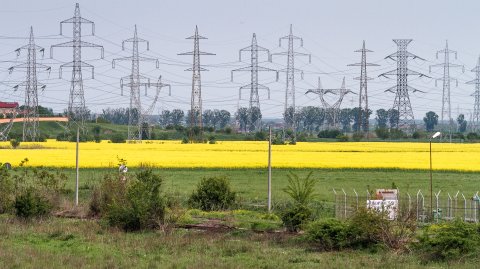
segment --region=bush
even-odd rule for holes
[[[94,188],[91,199],[89,205],[89,216],[96,217],[100,217],[107,213],[109,204],[110,205],[115,201],[121,201],[124,197],[125,192],[126,194],[126,182],[122,180],[120,175],[116,174],[106,174],[100,186]]]
[[[11,139],[10,142],[10,146],[11,144],[12,148],[16,149],[20,144],[20,141],[19,141],[15,139]]]
[[[352,137],[353,141],[358,142],[362,140],[364,136],[363,137],[363,133],[359,132],[355,132]]]
[[[13,207],[14,199],[14,185],[11,177],[9,172],[5,166],[1,164],[0,165],[0,214],[10,212]]]
[[[313,212],[310,208],[304,205],[300,204],[296,204],[289,206],[286,210],[282,212],[281,217],[283,224],[288,231],[293,232],[298,232],[306,223],[312,219]]]
[[[221,210],[225,210],[230,208],[234,203],[236,194],[231,190],[229,180],[225,177],[211,177],[207,178],[203,178],[191,195],[187,203],[192,207],[206,211]]]
[[[474,132],[471,132],[467,134],[466,138],[471,141],[475,141],[475,140],[479,139],[479,138],[478,134]]]
[[[423,233],[418,238],[418,243],[414,244],[415,249],[419,251],[421,256],[424,261],[435,261],[439,260],[444,261],[462,258],[466,258],[477,251],[479,244],[480,237],[475,224],[466,223],[459,219],[449,223],[431,225],[424,228]]]
[[[382,227],[386,227],[389,221],[386,217],[386,213],[382,213],[372,210],[364,208],[360,208],[349,220],[348,229],[347,233],[349,234],[349,243],[350,247],[363,249],[364,248],[375,248],[378,244],[382,242]]]
[[[421,133],[419,131],[415,131],[414,133],[413,131],[412,138],[415,139],[419,139],[421,137]]]
[[[211,144],[216,144],[216,140],[215,136],[212,135],[208,137],[208,143]]]
[[[339,130],[333,129],[335,130],[324,130],[319,132],[317,136],[319,137],[317,138],[332,138],[332,139],[337,137],[337,136],[342,134]]]
[[[400,251],[408,249],[408,245],[411,243],[415,236],[416,224],[414,214],[399,214],[396,220],[388,220],[385,213],[379,212],[363,208],[357,211],[351,218],[345,221],[331,219],[315,222],[309,225],[306,232],[306,239],[312,243],[317,248],[321,250],[340,250],[345,248],[356,249],[367,249],[376,250],[380,247],[385,247]]]
[[[314,245],[317,249],[330,251],[333,250],[340,250],[348,246],[348,224],[344,221],[336,219],[325,219],[325,220],[314,222],[309,225],[306,231],[306,239]]]
[[[166,200],[162,194],[162,178],[158,175],[153,173],[152,170],[145,170],[135,175],[135,179],[127,182],[112,182],[113,177],[105,186],[116,186],[115,190],[107,189],[101,189],[104,195],[100,200],[104,203],[99,208],[103,216],[111,226],[118,227],[128,231],[134,231],[144,229],[150,229],[159,227],[164,224],[166,204]],[[92,210],[95,203],[91,203],[90,209]]]
[[[336,137],[336,138],[338,142],[347,142],[349,141],[349,137],[345,135],[341,134]]]
[[[310,210],[309,206],[313,199],[316,195],[314,189],[315,189],[316,179],[311,178],[312,172],[309,173],[305,178],[301,178],[297,175],[295,173],[289,172],[288,177],[288,185],[283,191],[290,196],[293,202],[281,215],[282,220],[284,225],[288,231],[296,232],[307,222],[312,219],[313,212]]]
[[[263,141],[268,140],[268,133],[263,131],[259,131],[255,133],[254,138],[257,141]]]
[[[116,133],[112,135],[110,141],[113,143],[125,143],[126,141],[126,140],[123,134],[119,133]]]
[[[40,217],[49,214],[52,208],[52,207],[48,200],[40,195],[32,189],[28,189],[28,190],[21,194],[16,197],[14,205],[15,211],[16,216],[24,218]]]
[[[387,139],[389,136],[389,134],[388,129],[384,128],[376,128],[375,131],[377,137],[383,140]]]

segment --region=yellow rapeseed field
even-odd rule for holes
[[[200,167],[211,168],[257,168],[266,167],[268,146],[267,142],[233,141],[217,142],[217,144],[182,144],[178,141],[144,141],[140,144],[116,144],[103,141],[100,143],[89,142],[80,144],[80,166],[84,168],[115,167],[118,162],[116,157],[126,159],[128,166],[148,165],[167,168],[196,168]],[[272,160],[273,167],[282,168],[389,168],[412,169],[429,169],[429,143],[358,142],[344,143],[304,143],[300,142],[296,145],[273,145]],[[50,140],[43,143],[22,143],[20,148],[10,150],[8,142],[0,142],[0,162],[9,162],[15,165],[25,158],[29,159],[28,166],[75,167],[75,143]],[[480,171],[480,144],[461,144],[433,143],[433,168],[437,170],[447,170]]]

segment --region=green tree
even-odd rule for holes
[[[399,111],[395,109],[389,109],[388,112],[388,116],[390,127],[391,129],[395,129],[398,128],[399,121],[400,115],[399,116]]]
[[[385,129],[387,128],[387,124],[389,120],[389,118],[388,111],[384,109],[378,109],[376,112],[376,127],[378,128]]]
[[[460,114],[457,118],[457,122],[459,126],[459,130],[457,130],[461,133],[464,133],[466,131],[467,125],[467,121],[465,119],[464,114]]]
[[[240,125],[240,129],[244,131],[246,134],[249,121],[249,116],[248,109],[245,107],[240,107],[237,111],[235,116]]]
[[[435,127],[438,123],[438,116],[435,112],[431,111],[427,112],[425,117],[423,119],[425,124],[426,130],[426,131],[430,132],[433,131]]]

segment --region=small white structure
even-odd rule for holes
[[[387,215],[390,220],[394,220],[397,216],[398,212],[398,189],[377,189],[376,194],[376,199],[367,200],[367,208],[375,210],[379,212],[387,212]]]

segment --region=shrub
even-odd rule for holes
[[[11,144],[12,148],[16,149],[20,144],[20,141],[19,141],[15,139],[11,139],[10,142],[10,146]]]
[[[388,225],[389,220],[387,220],[386,215],[386,210],[384,214],[376,211],[364,208],[360,208],[349,220],[348,229],[347,233],[349,234],[349,245],[353,248],[369,248],[376,247],[382,240],[382,227]]]
[[[110,140],[111,140],[112,143],[125,143],[126,141],[126,140],[123,134],[120,133],[116,133],[112,135]]]
[[[336,138],[338,142],[348,142],[349,138],[348,136],[341,134],[336,137]]]
[[[319,137],[317,138],[335,138],[339,135],[341,135],[341,132],[338,130],[334,129],[332,130],[324,130],[319,132],[317,136]]]
[[[347,222],[336,219],[327,219],[311,223],[307,228],[306,233],[306,239],[312,243],[317,248],[321,250],[340,250],[348,246],[348,226]]]
[[[162,178],[158,175],[153,173],[152,170],[145,170],[135,175],[135,179],[125,183],[124,188],[121,184],[113,183],[119,187],[115,190],[103,190],[104,195],[102,201],[106,201],[103,216],[108,222],[112,226],[121,228],[127,231],[133,231],[145,229],[157,228],[163,224],[165,217],[166,201],[162,193]],[[110,198],[112,202],[107,202]]]
[[[15,198],[15,202],[14,207],[16,216],[24,218],[40,217],[49,214],[52,208],[52,207],[48,200],[40,195],[32,189],[27,189],[25,192],[19,195]]]
[[[467,134],[466,138],[471,141],[473,141],[479,139],[479,138],[478,134],[474,132],[471,132]]]
[[[257,131],[254,136],[254,139],[257,141],[263,141],[268,140],[268,133],[263,131]]]
[[[7,169],[4,165],[0,164],[0,214],[8,212],[13,208],[14,198],[14,185],[11,177],[8,170]]]
[[[353,141],[358,142],[362,140],[363,138],[363,133],[359,132],[355,132],[352,137]]]
[[[192,207],[206,211],[220,210],[224,210],[230,208],[234,203],[236,194],[232,191],[230,187],[230,183],[226,177],[211,177],[207,178],[203,178],[191,195],[187,203]]]
[[[215,136],[212,135],[208,137],[208,143],[211,144],[216,144],[216,140]]]
[[[95,217],[100,217],[106,214],[109,205],[110,205],[115,201],[123,201],[126,191],[126,182],[122,180],[118,174],[106,174],[100,186],[94,188],[91,199],[89,205],[89,215]],[[121,161],[125,162],[122,158]]]
[[[443,261],[469,257],[467,256],[476,252],[478,248],[480,237],[475,224],[466,223],[459,219],[449,223],[431,225],[424,228],[423,233],[418,238],[418,242],[414,246],[420,253],[420,255],[424,261],[435,261],[439,260]]]
[[[387,139],[389,136],[389,134],[388,129],[384,128],[376,128],[375,131],[377,137],[383,140]]]
[[[313,212],[309,209],[309,205],[316,195],[314,191],[316,180],[311,178],[312,172],[309,173],[305,178],[301,178],[297,175],[289,171],[288,178],[288,185],[283,191],[290,196],[293,201],[291,206],[281,214],[282,221],[287,230],[295,232],[299,230],[305,223],[312,219]]]
[[[284,211],[282,212],[281,217],[283,224],[288,231],[293,232],[298,232],[306,223],[312,219],[312,210],[308,207],[304,205],[299,204],[295,204],[290,206]]]

